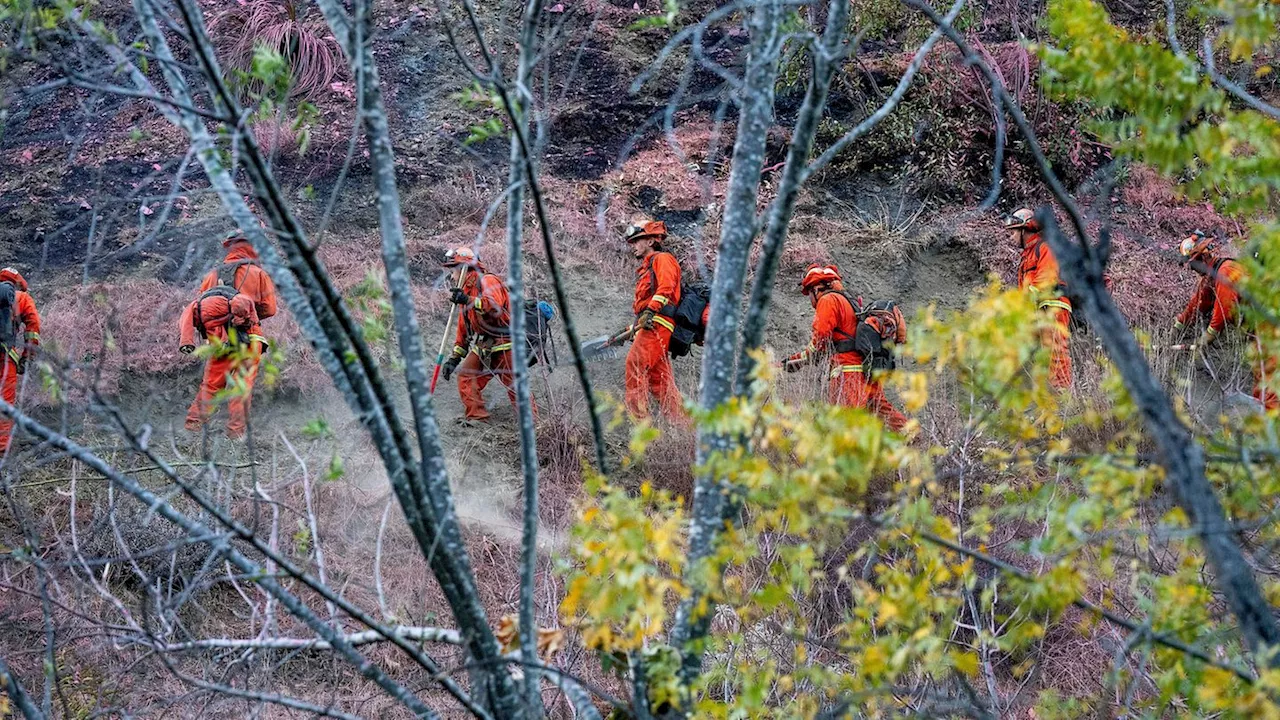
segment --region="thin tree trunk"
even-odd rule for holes
[[[527,718],[542,718],[541,675],[537,669],[537,629],[535,603],[538,552],[537,541],[539,521],[538,493],[539,477],[532,399],[529,380],[529,360],[524,313],[525,291],[523,272],[523,177],[526,170],[521,138],[528,137],[530,113],[534,111],[534,102],[529,84],[536,55],[537,29],[542,0],[529,0],[523,14],[513,101],[513,129],[510,141],[509,185],[512,189],[507,202],[508,281],[511,321],[512,359],[521,449],[521,461],[524,485],[519,612],[520,653],[524,664],[524,713]]]
[[[765,158],[767,134],[774,120],[774,95],[782,37],[783,4],[777,0],[769,0],[754,8],[750,28],[752,43],[740,97],[740,111],[724,216],[711,291],[711,305],[703,358],[700,404],[703,409],[716,408],[731,398],[737,335],[747,260],[756,232],[756,210],[761,171]],[[694,646],[705,637],[711,615],[700,607],[704,596],[698,585],[704,562],[711,556],[714,541],[723,525],[729,490],[717,476],[701,475],[695,484],[686,576],[693,583],[691,596],[679,605],[670,641],[683,655],[682,676],[688,684],[701,672],[702,652]],[[731,439],[698,430],[698,461],[728,447]]]
[[[345,50],[360,88],[360,112],[369,142],[371,163],[374,172],[383,254],[418,441],[423,485],[439,538],[449,550],[442,553],[423,548],[434,567],[437,556],[452,556],[437,566],[449,575],[454,590],[449,600],[458,623],[467,630],[468,648],[475,659],[485,661],[500,657],[502,652],[491,630],[478,595],[455,510],[437,424],[430,401],[429,378],[409,273],[391,138],[377,68],[372,53],[370,5],[366,0],[356,0],[354,22],[347,22],[336,0],[320,0],[319,5]],[[473,694],[499,716],[509,716],[519,708],[510,676],[505,667],[482,664],[471,676],[483,684],[483,688],[473,688]]]
[[[841,51],[845,38],[849,4],[847,0],[833,0],[829,5],[826,28],[813,53],[813,67],[804,102],[798,115],[777,196],[771,206],[746,317],[741,351],[738,357],[738,375],[736,393],[745,394],[754,364],[750,354],[759,348],[763,341],[769,306],[783,247],[799,193],[802,187],[818,124],[825,108],[831,80],[844,56]]]

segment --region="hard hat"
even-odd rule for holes
[[[483,266],[476,252],[469,247],[461,246],[447,250],[442,263],[443,267],[456,267],[462,265],[483,269]]]
[[[667,237],[667,230],[664,222],[642,217],[631,219],[624,232],[624,239],[629,243],[653,237],[662,238]]]
[[[23,276],[15,269],[11,267],[5,267],[0,270],[0,282],[10,282],[19,290],[26,292],[28,289],[28,285]]]
[[[1025,229],[1032,232],[1039,231],[1041,228],[1033,210],[1029,208],[1023,208],[1016,211],[1005,220],[1004,225],[1005,229]]]
[[[1212,249],[1214,241],[1203,231],[1198,229],[1193,231],[1191,235],[1184,239],[1180,245],[1179,249],[1180,253],[1184,258],[1184,262],[1194,259],[1200,255]]]
[[[833,266],[827,266],[825,267],[815,263],[810,265],[803,276],[800,283],[800,289],[801,293],[807,295],[817,287],[822,285],[840,281],[840,276]]]
[[[223,239],[222,244],[224,248],[228,248],[239,242],[248,242],[247,238],[243,230],[237,227],[229,231]]]

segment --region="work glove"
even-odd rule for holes
[[[186,344],[188,345],[181,345],[179,348],[179,352],[183,354],[189,354],[193,353],[195,349],[195,345]]]
[[[1186,326],[1180,321],[1175,321],[1173,328],[1176,333],[1180,333],[1184,331]]]
[[[1210,328],[1205,330],[1196,341],[1195,345],[1199,348],[1204,348],[1211,344],[1217,338],[1217,333]]]
[[[647,309],[639,315],[636,326],[639,329],[654,330],[654,319],[656,314],[652,309]]]
[[[29,355],[24,351],[19,357],[16,369],[18,375],[24,375],[26,371]]]
[[[790,373],[798,372],[804,367],[804,363],[797,359],[788,359],[782,362],[782,368],[785,372]]]
[[[453,373],[460,363],[462,358],[456,355],[447,360],[443,366],[443,376],[446,381],[450,380]]]
[[[450,299],[452,303],[459,305],[468,305],[471,301],[470,297],[460,288],[452,288]]]

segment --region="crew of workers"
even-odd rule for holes
[[[237,230],[226,236],[223,264],[205,275],[194,300],[184,308],[179,321],[179,351],[192,354],[202,342],[211,345],[200,387],[188,411],[185,428],[200,431],[226,396],[228,437],[241,438],[248,426],[253,386],[267,341],[260,324],[277,313],[276,289],[245,234]],[[907,427],[908,419],[885,397],[880,374],[893,366],[893,347],[906,341],[906,324],[900,309],[892,302],[866,305],[848,293],[836,266],[813,264],[801,276],[799,290],[815,309],[810,344],[780,364],[789,373],[817,364],[827,372],[827,400],[832,404],[869,409],[895,432]],[[632,322],[619,337],[632,342],[625,361],[625,408],[635,419],[649,418],[651,399],[665,421],[687,423],[669,352],[682,296],[682,267],[666,246],[668,233],[664,222],[640,217],[627,226],[623,236],[637,262]],[[441,265],[451,273],[450,301],[459,308],[454,348],[442,367],[446,382],[455,375],[464,411],[463,423],[473,425],[490,420],[482,391],[497,376],[515,403],[510,299],[502,278],[488,272],[474,249],[459,247],[448,250]],[[1069,346],[1072,306],[1052,250],[1045,241],[1033,211],[1020,208],[1003,225],[1021,254],[1016,282],[1048,317],[1040,338],[1050,357],[1050,384],[1063,390],[1073,383]],[[1244,277],[1244,265],[1222,254],[1217,241],[1198,229],[1180,244],[1182,260],[1202,276],[1186,306],[1173,323],[1176,332],[1206,322],[1196,343],[1174,347],[1199,350],[1213,343],[1230,325],[1241,325],[1239,285]],[[24,277],[14,268],[0,269],[0,342],[4,351],[0,388],[6,403],[16,403],[18,380],[40,342],[40,318]],[[1275,356],[1252,357],[1255,399],[1271,412],[1280,408],[1280,401],[1271,383],[1277,368]],[[0,417],[0,454],[8,450],[14,423]],[[1250,345],[1258,346],[1256,333],[1249,331]],[[710,308],[701,309],[703,326]]]

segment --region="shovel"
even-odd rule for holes
[[[632,335],[631,329],[628,328],[612,336],[606,335],[585,342],[580,345],[580,350],[584,360],[588,362],[612,359],[616,359],[622,356],[623,343]]]

